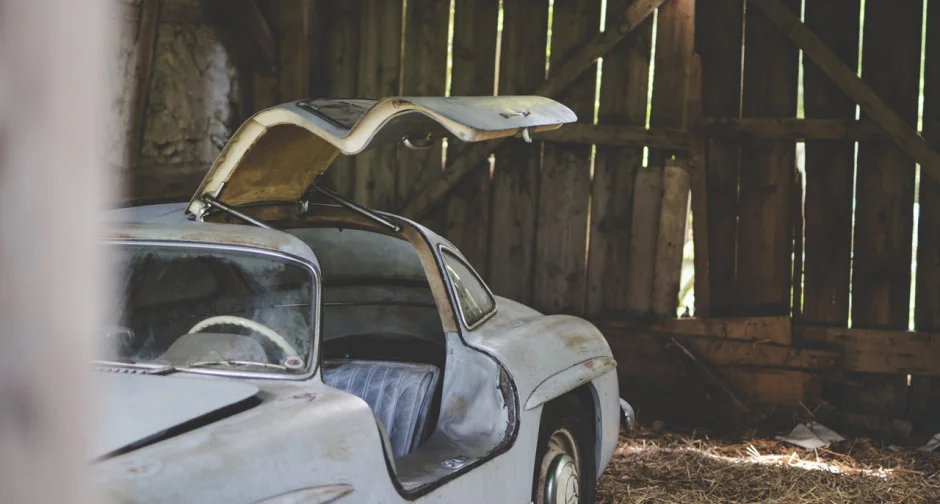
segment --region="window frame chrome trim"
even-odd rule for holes
[[[313,305],[313,337],[306,371],[301,374],[267,373],[231,371],[209,368],[186,368],[177,370],[177,372],[205,375],[254,379],[265,379],[287,381],[307,381],[314,377],[319,369],[321,332],[322,278],[318,265],[304,258],[283,252],[264,248],[240,245],[181,240],[125,239],[103,239],[103,244],[111,246],[129,246],[184,248],[192,248],[221,251],[247,253],[272,257],[296,264],[306,269],[312,274],[315,299]],[[149,369],[147,365],[128,364],[134,368]]]
[[[439,258],[444,280],[450,292],[452,303],[456,308],[458,313],[461,324],[467,331],[473,331],[485,323],[497,313],[498,309],[498,304],[493,293],[476,270],[469,263],[456,248],[440,243],[437,245]],[[445,252],[448,253],[464,265],[484,288],[486,292],[493,304],[493,308],[482,316],[472,324],[468,324],[464,310],[456,294],[456,289],[450,276],[447,272],[447,265],[444,256]]]

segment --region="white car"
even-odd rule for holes
[[[433,502],[500,503],[593,503],[595,482],[613,454],[623,416],[615,363],[605,337],[589,322],[573,316],[545,314],[493,294],[454,245],[423,226],[401,217],[369,210],[317,186],[317,178],[340,152],[351,155],[384,141],[401,141],[416,149],[430,138],[446,136],[469,142],[551,129],[576,118],[565,106],[542,97],[396,98],[377,100],[314,100],[288,103],[259,112],[240,127],[215,162],[190,203],[153,205],[111,211],[114,226],[108,244],[118,261],[118,310],[98,367],[103,390],[93,472],[103,494],[115,502],[364,503]]]

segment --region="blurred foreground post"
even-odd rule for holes
[[[110,31],[107,0],[0,0],[0,503],[92,503],[87,475],[86,446],[91,443],[91,415],[94,405],[89,359],[104,287],[103,262],[97,242],[100,234],[100,214],[108,193],[102,151],[108,80],[105,58]]]

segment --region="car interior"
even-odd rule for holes
[[[322,271],[322,338],[321,347],[323,378],[326,384],[358,396],[367,402],[386,429],[394,457],[399,458],[409,454],[434,430],[440,408],[446,351],[445,331],[425,272],[415,248],[407,240],[368,230],[330,227],[288,229],[316,252]]]

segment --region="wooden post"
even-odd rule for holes
[[[654,263],[654,277],[652,289],[652,309],[654,314],[663,317],[676,317],[677,313],[679,285],[681,277],[683,250],[688,227],[690,180],[689,174],[679,162],[671,159],[666,161],[666,165],[663,171],[663,190]]]
[[[108,285],[100,243],[106,192],[113,179],[105,168],[105,113],[113,98],[105,93],[120,79],[111,73],[105,57],[117,44],[111,2],[76,2],[69,0],[34,0],[26,2],[3,2],[0,18],[0,70],[4,83],[0,92],[3,139],[0,151],[0,289],[0,429],[0,501],[7,503],[63,502],[76,503],[101,502],[92,495],[89,461],[95,433],[93,377],[90,365],[103,316],[101,301]]]

